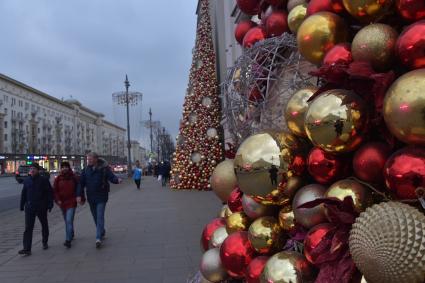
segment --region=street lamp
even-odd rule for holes
[[[125,92],[121,91],[122,92],[116,92],[112,94],[113,98],[113,101],[117,104],[122,106],[126,106],[127,124],[127,143],[128,153],[127,166],[128,176],[131,176],[131,149],[130,126],[130,119],[129,106],[135,106],[142,101],[142,93],[138,92],[128,92],[130,85],[127,74],[124,83],[126,90]]]

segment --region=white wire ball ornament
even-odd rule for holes
[[[307,73],[315,67],[303,60],[298,52],[295,37],[285,32],[282,36],[267,39],[257,43],[251,48],[244,50],[243,54],[237,61],[233,67],[228,69],[226,80],[222,85],[223,114],[234,143],[239,144],[247,137],[264,129],[281,130],[287,130],[284,114],[286,105],[293,93],[302,87],[313,85],[315,82]]]

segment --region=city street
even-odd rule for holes
[[[14,177],[3,177],[1,178],[0,179],[0,213],[7,210],[19,207],[19,203],[20,195],[22,187],[22,184],[18,184]]]

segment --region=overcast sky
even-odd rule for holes
[[[148,108],[152,107],[153,119],[160,120],[173,135],[178,134],[178,121],[181,117],[181,112],[192,56],[191,51],[194,45],[196,22],[196,0],[74,0],[70,1],[60,0],[0,0],[0,16],[0,72],[58,98],[72,96],[90,108],[106,114],[107,119],[113,120],[111,92],[124,90],[123,82],[127,72],[131,85],[130,90],[140,91],[144,94],[143,103],[143,119],[148,119]]]

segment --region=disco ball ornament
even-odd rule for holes
[[[215,168],[212,174],[210,181],[211,186],[214,192],[221,201],[227,202],[228,198],[233,190],[237,183],[236,176],[233,169],[234,165],[232,159],[228,159],[219,163]]]
[[[282,247],[281,230],[278,220],[275,218],[270,216],[266,216],[256,219],[250,226],[248,232],[248,237],[253,247],[258,253],[263,254],[268,254],[273,251],[275,251]]]
[[[425,67],[425,19],[414,23],[403,30],[397,41],[396,46],[396,52],[399,59],[402,64],[407,67],[411,69],[417,69]],[[423,2],[425,6],[425,1],[423,1]]]
[[[393,0],[343,0],[343,4],[345,8],[352,16],[358,20],[363,23],[367,23],[374,22],[380,20],[384,16],[389,13],[395,1]]]
[[[242,45],[243,44],[243,40],[246,34],[249,30],[257,25],[256,23],[250,20],[245,20],[240,22],[236,25],[236,27],[234,33],[235,33],[235,37],[238,43]]]
[[[324,92],[314,99],[310,105],[305,118],[305,127],[307,135],[313,144],[328,152],[337,153],[343,153],[353,151],[362,143],[364,136],[364,132],[368,122],[366,105],[362,99],[351,91],[340,89],[333,89]]]
[[[416,209],[406,204],[395,202],[384,202],[376,205],[369,208],[358,217],[353,225],[350,233],[349,242],[350,251],[353,261],[364,276],[367,282],[410,283],[422,283],[425,277],[425,216]]]
[[[304,125],[305,115],[308,109],[308,104],[307,102],[311,97],[318,89],[315,87],[307,87],[301,89],[294,93],[288,102],[287,106],[285,110],[285,119],[287,123],[288,129],[294,134],[298,136],[305,137],[307,136],[305,130]]]
[[[373,204],[373,199],[371,190],[363,185],[354,180],[349,179],[345,179],[337,182],[333,184],[329,187],[325,193],[325,198],[335,198],[342,201],[347,197],[351,197],[352,198],[355,211],[359,213],[363,211],[368,207]]]
[[[312,208],[299,208],[299,206],[312,201],[326,197],[325,196],[326,188],[318,184],[312,184],[305,186],[298,191],[293,199],[292,206],[296,222],[306,228],[310,228],[314,226],[327,221],[324,206],[321,204]]]
[[[207,250],[202,257],[200,267],[200,271],[203,277],[207,280],[211,282],[221,282],[226,279],[228,275],[221,262],[220,255],[220,249],[218,248]]]

